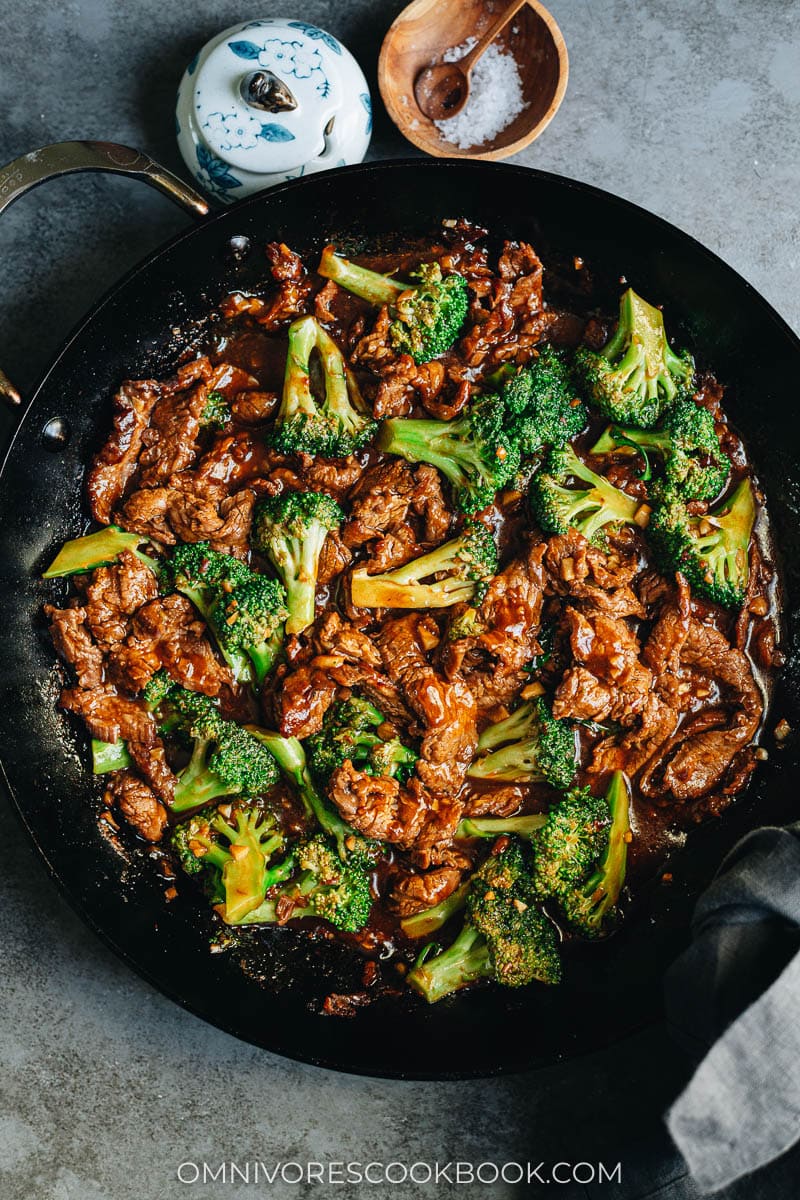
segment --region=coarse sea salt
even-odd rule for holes
[[[505,53],[493,42],[487,48],[479,59],[471,73],[469,98],[463,109],[455,117],[434,121],[435,125],[448,142],[460,149],[479,147],[490,141],[511,123],[527,105],[523,97],[522,85],[516,61],[510,53]],[[445,62],[457,62],[472,49],[477,42],[476,37],[471,37],[459,46],[448,49],[441,58]]]

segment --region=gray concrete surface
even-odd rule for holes
[[[688,1070],[659,1026],[618,1048],[570,1066],[507,1080],[461,1084],[409,1084],[352,1079],[286,1062],[246,1047],[180,1011],[133,976],[84,929],[61,899],[14,822],[8,822],[0,885],[0,1198],[6,1200],[171,1200],[175,1197],[303,1196],[505,1196],[537,1194],[538,1185],[267,1186],[179,1183],[179,1162],[333,1159],[598,1161],[623,1163],[622,1185],[559,1187],[567,1196],[693,1196],[673,1157],[658,1117]],[[517,161],[589,181],[636,201],[675,222],[726,258],[799,329],[800,85],[800,7],[771,0],[551,0],[571,50],[571,80],[565,103],[552,127]],[[0,163],[46,142],[75,137],[109,138],[137,145],[180,170],[172,133],[173,94],[184,65],[207,37],[237,20],[289,11],[331,29],[353,49],[375,89],[375,63],[382,34],[401,6],[396,0],[308,0],[301,6],[265,0],[251,9],[223,0],[129,0],[126,4],[87,0],[0,0]],[[22,201],[0,222],[0,362],[21,387],[29,390],[58,344],[90,303],[136,260],[184,225],[185,218],[165,200],[127,181],[84,176],[49,185]],[[790,1158],[746,1184],[748,1200],[788,1196],[798,1163]],[[372,157],[413,154],[378,106]]]

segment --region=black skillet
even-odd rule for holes
[[[14,803],[42,857],[77,911],[136,971],[183,1006],[235,1035],[283,1055],[345,1071],[398,1077],[451,1078],[511,1071],[557,1060],[619,1038],[660,1014],[662,971],[685,943],[692,898],[714,872],[726,848],[747,828],[797,815],[798,748],[793,740],[779,753],[766,733],[770,755],[749,793],[723,820],[700,829],[672,867],[676,882],[651,888],[640,910],[612,940],[570,956],[560,989],[477,990],[428,1009],[413,998],[383,999],[348,1020],[319,1015],[320,997],[358,985],[358,969],[346,952],[281,929],[262,939],[262,959],[245,949],[209,954],[210,918],[188,888],[170,905],[148,855],[131,849],[122,858],[96,828],[97,788],[87,770],[85,736],[55,710],[60,675],[39,613],[45,600],[64,596],[64,585],[40,582],[40,571],[63,540],[82,532],[88,519],[83,489],[84,466],[110,427],[110,396],[121,379],[164,374],[215,302],[228,290],[263,274],[263,244],[276,238],[301,249],[332,233],[372,241],[397,233],[426,234],[446,215],[465,215],[498,235],[529,239],[551,265],[580,254],[606,284],[605,300],[613,300],[620,276],[666,309],[669,324],[730,387],[725,406],[747,441],[768,498],[776,542],[784,549],[788,666],[775,698],[770,727],[780,715],[800,726],[793,650],[798,628],[798,506],[800,502],[800,413],[794,395],[800,371],[800,342],[770,306],[741,277],[690,237],[633,205],[583,184],[528,169],[458,161],[413,161],[373,164],[316,175],[284,185],[225,210],[172,241],[139,266],[93,310],[51,365],[24,414],[3,468],[0,496],[0,740],[3,774]],[[68,170],[98,163],[74,150]]]

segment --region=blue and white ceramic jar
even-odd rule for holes
[[[270,186],[305,174],[362,161],[369,144],[372,126],[371,99],[364,75],[350,52],[332,35],[304,21],[270,18],[231,27],[207,43],[188,67],[179,86],[176,116],[178,143],[185,162],[200,186],[217,200],[229,203]]]

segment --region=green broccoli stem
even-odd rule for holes
[[[282,630],[278,629],[270,640],[249,648],[248,655],[252,663],[255,682],[260,686],[272,668],[280,652],[283,642]]]
[[[596,927],[600,926],[607,912],[617,904],[626,876],[628,845],[631,837],[630,822],[630,804],[627,777],[619,770],[614,772],[606,795],[612,822],[606,848],[597,869],[589,879],[583,889],[584,894],[592,903],[591,924]]]
[[[511,742],[516,742],[535,734],[538,723],[538,709],[535,703],[526,701],[507,717],[486,727],[479,736],[477,748],[478,753],[485,753]]]
[[[631,343],[642,347],[648,360],[652,362],[662,361],[667,346],[664,328],[663,315],[661,311],[648,303],[629,287],[623,294],[620,300],[619,320],[615,332],[600,352],[604,357],[613,362],[625,349],[629,339]]]
[[[157,571],[158,563],[152,558],[138,551],[138,546],[148,540],[140,534],[124,532],[119,526],[110,525],[94,533],[67,541],[44,573],[43,578],[48,579],[90,572],[99,567],[110,565],[126,550],[130,550],[152,570]]]
[[[473,778],[509,781],[544,782],[545,776],[538,765],[539,753],[539,738],[530,737],[480,756],[469,768],[468,775]]]
[[[399,295],[410,289],[412,285],[403,283],[356,264],[347,259],[336,254],[329,244],[323,250],[318,272],[323,277],[332,280],[347,291],[377,306],[385,304],[393,306]]]
[[[339,857],[344,861],[347,857],[346,839],[355,836],[355,832],[320,796],[311,778],[302,744],[297,738],[288,737],[254,726],[246,726],[247,731],[268,748],[280,767],[296,786],[308,816],[316,820],[320,827],[336,840]]]
[[[402,920],[401,925],[402,930],[406,937],[413,939],[425,937],[441,928],[458,912],[464,908],[469,891],[469,882],[466,882],[438,904]]]
[[[668,432],[652,430],[648,431],[614,425],[609,425],[598,440],[589,450],[589,454],[602,457],[615,453],[622,453],[630,456],[639,455],[644,461],[644,468],[640,476],[646,483],[651,479],[652,473],[647,450],[654,451],[666,458],[672,450],[672,440]]]
[[[314,622],[316,602],[316,582],[319,560],[328,531],[319,521],[312,521],[303,539],[287,537],[279,542],[277,538],[270,549],[273,561],[281,576],[286,592],[289,615],[285,627],[288,634],[300,633]]]
[[[444,952],[414,968],[408,976],[408,984],[422,995],[429,1004],[435,1003],[447,995],[491,973],[490,968],[488,945],[484,937],[469,925],[465,925],[453,944]]]
[[[91,748],[92,752],[93,774],[98,775],[126,768],[133,764],[125,740],[120,740],[115,743],[104,742],[92,737]]]
[[[316,404],[312,393],[309,366],[311,354],[317,342],[317,324],[312,316],[295,321],[289,328],[288,341],[288,352],[286,362],[281,406],[276,419],[280,426],[286,410],[291,406],[296,415],[303,414],[313,419],[317,412]]]
[[[196,738],[190,762],[180,773],[173,797],[169,805],[171,811],[178,813],[207,804],[213,800],[232,793],[232,789],[227,786],[207,765],[208,754],[213,744],[213,739]]]
[[[384,421],[377,437],[377,446],[385,453],[398,455],[414,462],[424,462],[437,467],[455,487],[464,487],[468,480],[468,460],[470,431],[466,423],[458,419],[451,422],[444,422],[433,419],[407,418],[397,418]]]
[[[353,425],[353,410],[359,411],[363,414],[367,411],[355,375],[348,368],[341,350],[319,322],[316,329],[316,343],[322,364],[325,381],[326,406],[331,415],[340,421],[342,428],[347,429]]]
[[[547,815],[542,812],[520,816],[504,818],[465,818],[458,824],[456,838],[495,838],[505,835],[510,835],[531,839],[547,822]]]

